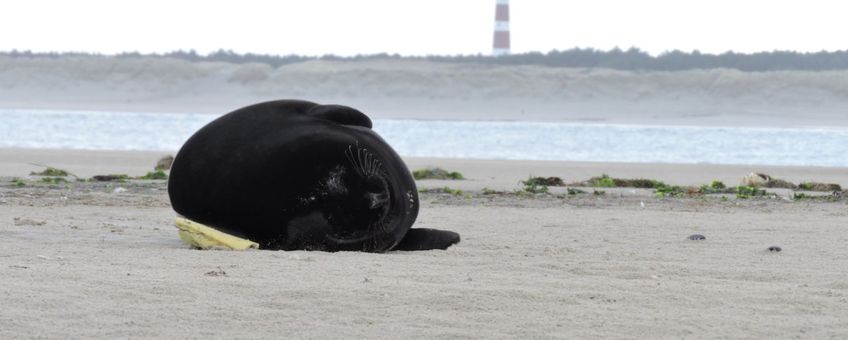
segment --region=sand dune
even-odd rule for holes
[[[587,121],[631,123],[788,126],[795,125],[848,125],[848,71],[809,72],[805,71],[751,72],[723,69],[670,72],[638,72],[601,69],[584,69],[442,63],[410,60],[358,61],[311,61],[274,67],[264,64],[195,63],[173,59],[95,57],[25,58],[0,57],[0,107],[221,113],[257,101],[282,98],[302,98],[322,102],[336,102],[355,106],[378,118],[534,120],[553,121]]]

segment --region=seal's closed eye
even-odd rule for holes
[[[336,105],[318,105],[309,110],[307,114],[314,117],[329,120],[339,124],[360,126],[368,128],[372,128],[372,122],[365,114],[355,109],[346,106]]]

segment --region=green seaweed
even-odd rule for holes
[[[40,172],[31,172],[30,175],[43,176],[60,177],[69,176],[69,174],[66,170],[51,167],[47,167],[46,169]]]
[[[728,193],[726,185],[722,182],[717,180],[713,180],[709,185],[702,185],[699,189],[699,193],[703,194]]]
[[[521,183],[524,187],[519,192],[534,194],[544,194],[549,192],[549,189],[547,185],[540,184],[539,177],[534,177],[530,176],[527,180],[522,180]]]
[[[493,195],[501,193],[501,192],[496,191],[487,187],[485,187],[481,190],[481,194],[486,195]]]
[[[737,186],[735,189],[737,199],[746,199],[757,196],[765,196],[766,192],[765,190],[750,186]]]
[[[153,172],[148,172],[147,174],[143,176],[137,177],[137,179],[142,180],[164,180],[168,179],[168,175],[163,171],[162,170],[158,170]]]
[[[438,188],[429,188],[419,189],[420,194],[421,193],[445,193],[450,194],[455,196],[459,196],[463,194],[463,191],[459,189],[455,189],[445,186],[446,187]]]
[[[684,192],[684,188],[680,186],[673,185],[669,185],[662,182],[657,182],[655,188],[655,195],[658,197],[676,197],[681,196]]]
[[[600,187],[609,188],[616,187],[616,185],[615,181],[606,174],[602,174],[602,176],[590,179],[590,183],[592,187]]]
[[[582,190],[574,188],[567,188],[567,194],[570,195],[584,194],[587,192]]]
[[[42,182],[50,184],[56,184],[65,183],[67,182],[65,178],[61,177],[43,177],[41,180]]]
[[[557,177],[539,177],[531,176],[526,180],[520,181],[525,185],[553,186],[563,186],[564,182],[561,178]]]
[[[99,182],[110,182],[114,181],[119,182],[125,182],[132,178],[125,174],[109,174],[107,175],[95,175],[92,179]],[[154,173],[148,173],[149,176]],[[168,178],[166,174],[164,179]],[[159,174],[154,176],[160,176]]]
[[[451,172],[437,167],[435,168],[420,169],[413,171],[412,175],[414,179],[418,180],[429,179],[452,180],[461,180],[465,179],[461,173],[457,172]]]

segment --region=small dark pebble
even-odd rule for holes
[[[704,240],[707,238],[703,235],[699,234],[693,234],[688,237],[689,240]]]
[[[782,248],[778,246],[772,246],[768,247],[768,250],[772,252],[781,252],[782,250]]]

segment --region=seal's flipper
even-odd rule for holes
[[[460,234],[450,231],[420,228],[411,228],[406,234],[399,244],[397,244],[392,250],[410,251],[421,250],[446,249],[452,245],[460,242]]]
[[[369,117],[357,110],[349,107],[338,105],[318,105],[309,110],[307,114],[314,117],[329,120],[339,124],[360,126],[368,128],[372,128],[372,123]]]

